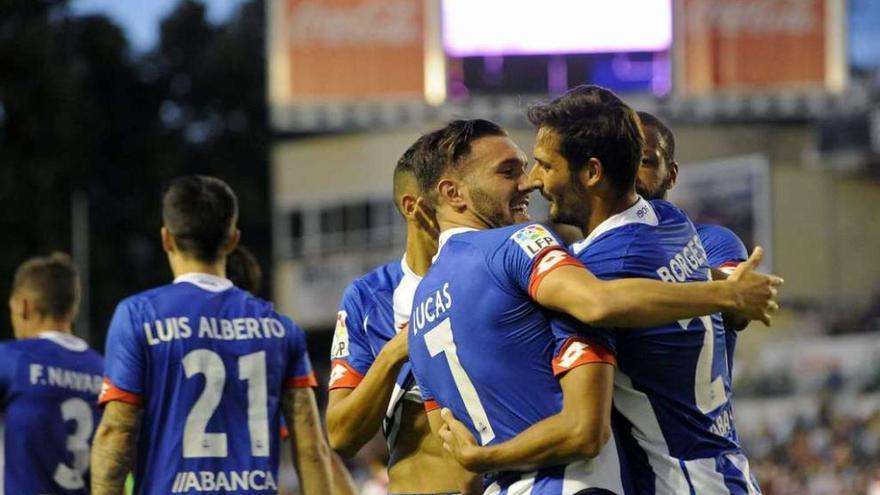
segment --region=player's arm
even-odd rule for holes
[[[454,473],[457,479],[460,492],[464,495],[474,495],[483,493],[482,479],[480,475],[476,472],[469,470],[455,458],[452,451],[448,449],[443,449],[443,456],[449,466],[455,467],[448,473]],[[436,408],[427,412],[428,422],[433,434],[439,436],[441,435],[441,431],[444,427],[444,420],[441,416],[441,409]],[[461,425],[469,437],[470,435],[465,426]]]
[[[741,264],[727,280],[717,282],[671,283],[636,278],[602,281],[580,266],[556,262],[545,255],[547,263],[542,274],[541,263],[536,267],[537,284],[531,294],[538,303],[547,308],[566,313],[587,324],[611,327],[647,327],[718,312],[732,312],[750,320],[757,319],[768,325],[772,316],[778,308],[775,298],[783,279],[753,271],[760,262],[763,251],[757,247],[749,260]],[[565,255],[549,255],[561,258]]]
[[[440,432],[445,448],[467,469],[479,472],[502,470],[532,470],[544,466],[567,463],[576,459],[596,457],[610,436],[610,416],[613,388],[614,364],[607,362],[593,362],[572,368],[559,379],[563,394],[563,406],[560,412],[537,423],[511,439],[497,444],[483,447],[479,446],[465,425],[454,418],[449,410],[444,409],[442,415],[445,423]]]
[[[282,394],[282,410],[286,423],[291,429],[292,458],[301,484],[303,493],[307,495],[334,493],[331,489],[331,455],[321,427],[321,422],[316,403],[313,390],[309,387],[286,388]]]
[[[326,418],[331,447],[342,456],[351,457],[374,436],[381,426],[387,406],[394,389],[396,377],[401,367],[407,360],[407,331],[401,331],[383,347],[361,381],[352,388],[330,388]]]
[[[355,487],[354,482],[351,475],[340,456],[331,452],[331,469],[332,495],[357,495],[358,491]]]
[[[113,400],[107,403],[100,423],[95,433],[91,453],[91,494],[96,495],[118,495],[122,492],[126,478],[133,466],[136,441],[137,434],[143,412],[142,408],[125,402]]]

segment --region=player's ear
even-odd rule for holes
[[[594,157],[590,157],[585,166],[581,169],[579,179],[585,187],[594,187],[601,181],[604,176],[604,166],[600,160]]]
[[[669,174],[667,178],[667,182],[666,189],[670,189],[676,185],[679,168],[677,162],[673,160],[668,163]]]
[[[170,253],[176,251],[176,246],[174,242],[173,236],[170,231],[167,227],[163,226],[161,229],[160,234],[161,237],[163,250],[167,253]]]
[[[225,253],[227,255],[236,249],[239,244],[241,235],[240,230],[236,228],[231,233],[225,249]]]
[[[461,185],[458,181],[446,178],[447,179],[441,179],[437,186],[437,190],[439,194],[440,203],[446,203],[456,210],[460,211],[466,207],[466,203]]]
[[[404,193],[400,199],[400,204],[401,210],[405,218],[409,220],[415,219],[416,212],[417,208],[417,196],[411,193]]]

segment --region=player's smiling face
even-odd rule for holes
[[[469,206],[478,217],[490,228],[505,226],[528,221],[528,194],[525,169],[527,162],[526,156],[508,136],[489,136],[475,140],[471,145],[471,152],[461,166],[463,181],[469,196]]]
[[[671,184],[671,170],[662,136],[655,127],[644,125],[645,141],[643,148],[641,161],[637,176],[636,187],[638,193],[646,199],[664,199]]]
[[[559,148],[561,140],[558,134],[546,127],[541,127],[538,132],[534,149],[535,164],[530,172],[529,184],[535,187],[539,187],[542,195],[549,203],[549,212],[550,220],[557,223],[579,225],[587,215],[582,210],[585,192],[571,172],[568,161],[560,152]]]

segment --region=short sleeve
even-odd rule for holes
[[[615,339],[612,331],[605,329],[588,326],[566,315],[554,314],[551,318],[551,327],[554,339],[554,356],[552,362],[552,368],[555,376],[560,376],[570,370],[582,365],[593,363],[606,363],[616,366],[615,347]]]
[[[125,300],[118,305],[111,321],[107,336],[105,351],[105,374],[103,386],[99,399],[99,404],[117,400],[138,406],[142,406],[146,391],[145,384],[146,343],[144,339],[142,326],[136,319],[131,300]]]
[[[281,320],[287,329],[288,333],[287,344],[288,342],[288,350],[287,369],[285,373],[285,388],[298,388],[317,387],[317,382],[312,367],[308,353],[304,332],[289,319],[281,316]]]
[[[347,388],[354,388],[360,383],[375,359],[372,349],[369,344],[364,326],[368,300],[361,292],[354,282],[346,290],[343,296],[337,316],[333,339],[331,346],[331,375],[328,389]]]
[[[699,229],[699,235],[707,256],[708,262],[711,267],[722,269],[733,268],[748,259],[748,252],[742,240],[732,231],[722,226],[714,225],[701,225]]]
[[[533,299],[541,282],[549,273],[558,268],[566,265],[583,266],[578,260],[571,256],[552,232],[541,224],[530,224],[515,231],[499,250],[493,258],[493,262],[500,265],[496,269],[502,271],[513,285],[528,293]]]

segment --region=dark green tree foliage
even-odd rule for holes
[[[149,54],[133,55],[121,30],[105,17],[76,17],[69,14],[66,1],[26,0],[0,0],[0,233],[0,301],[7,301],[13,270],[24,258],[57,249],[71,250],[70,203],[73,191],[84,191],[90,202],[91,323],[92,345],[101,346],[115,304],[125,296],[168,281],[171,276],[157,235],[161,224],[159,201],[164,183],[176,175],[195,173],[216,175],[228,181],[239,194],[242,208],[240,222],[244,238],[262,261],[268,258],[270,217],[267,191],[269,134],[266,126],[263,14],[263,1],[246,2],[234,17],[219,27],[207,21],[203,4],[183,0],[162,24],[159,44]],[[7,311],[2,311],[0,337],[11,336]]]

